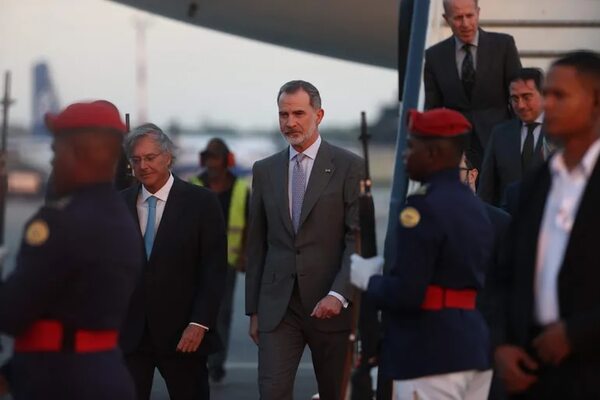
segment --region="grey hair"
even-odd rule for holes
[[[124,143],[124,146],[127,157],[131,158],[133,150],[137,141],[143,137],[149,137],[156,141],[163,152],[169,153],[173,162],[175,159],[175,153],[176,147],[169,137],[156,125],[151,123],[146,123],[135,128],[126,135]]]
[[[309,98],[309,103],[313,109],[317,110],[321,108],[321,99],[320,94],[318,90],[315,86],[308,82],[301,80],[294,80],[286,83],[281,87],[278,93],[277,98],[277,104],[282,94],[283,93],[292,94],[302,90],[308,94]]]
[[[444,12],[445,14],[449,14],[449,10],[450,4],[452,1],[453,0],[443,0],[443,4]],[[475,7],[478,7],[478,0],[473,0],[475,4]]]

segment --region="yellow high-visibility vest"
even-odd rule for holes
[[[243,232],[246,225],[246,209],[248,186],[244,180],[236,178],[233,185],[228,215],[227,239],[228,259],[228,264],[233,267],[236,267],[241,255],[242,250]],[[204,186],[202,181],[198,176],[193,176],[188,182],[200,186]]]

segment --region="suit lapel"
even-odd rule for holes
[[[513,119],[508,132],[506,132],[507,142],[507,147],[508,155],[507,159],[514,159],[516,162],[511,162],[508,166],[513,169],[512,173],[514,177],[515,176],[521,177],[522,173],[521,160],[521,121],[518,119]]]
[[[300,219],[300,228],[306,219],[334,173],[334,166],[332,158],[330,146],[326,141],[322,141],[315,160],[313,166],[306,191],[303,199],[302,208]]]
[[[159,253],[163,243],[169,238],[173,236],[173,232],[178,232],[178,221],[184,210],[183,204],[185,200],[185,183],[178,178],[174,176],[174,183],[169,193],[156,235],[153,244],[150,259],[154,258],[155,254]]]
[[[137,227],[140,232],[140,236],[142,234],[139,228],[139,218],[137,210],[137,201],[141,188],[141,184],[136,184],[130,188],[125,191],[125,200],[128,208],[134,218]]]
[[[581,198],[580,205],[577,211],[574,222],[565,253],[563,264],[560,273],[560,280],[567,273],[569,269],[578,263],[567,261],[570,259],[577,256],[576,251],[570,251],[576,244],[587,243],[590,237],[590,232],[589,227],[593,227],[594,231],[598,225],[596,220],[599,218],[590,219],[590,216],[598,215],[598,204],[600,204],[600,157],[599,157]]]
[[[269,173],[273,190],[275,201],[278,206],[283,225],[293,237],[294,232],[290,215],[289,206],[288,188],[289,164],[289,147],[288,147],[278,154],[280,155],[274,159],[275,163],[269,169]]]
[[[543,126],[542,126],[534,151],[534,157],[532,161],[536,163],[542,162],[544,160],[544,156],[545,152],[544,145],[545,132]]]
[[[461,104],[465,105],[465,108],[470,108],[467,106],[469,102],[463,87],[456,62],[456,41],[453,35],[447,41],[444,47],[444,55],[442,59],[446,60],[450,60],[452,67],[448,69],[450,74],[449,79],[450,84],[451,82],[451,91],[455,93],[459,94]]]
[[[483,30],[479,29],[479,36],[477,50],[475,81],[471,98],[472,103],[479,101],[478,95],[479,93],[479,89],[485,86],[485,82],[484,77],[489,76],[490,62],[494,59],[489,54],[490,46],[488,46],[488,39],[487,34]]]

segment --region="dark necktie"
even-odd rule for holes
[[[534,131],[539,124],[534,122],[535,123],[526,124],[527,130],[527,134],[524,142],[521,156],[522,168],[522,172],[525,172],[529,166],[533,158],[534,154]]]
[[[297,233],[299,227],[301,211],[305,191],[306,179],[304,171],[302,167],[302,161],[305,156],[303,153],[298,153],[294,158],[294,163],[292,177],[292,219],[294,231]]]
[[[466,44],[462,47],[465,52],[465,56],[462,63],[461,72],[461,78],[464,90],[469,100],[471,100],[471,96],[473,87],[475,83],[475,71],[471,49],[472,45],[470,44]]]

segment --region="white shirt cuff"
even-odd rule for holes
[[[343,307],[343,308],[347,308],[349,304],[349,303],[343,296],[338,293],[334,291],[329,291],[328,295],[330,295],[336,298],[342,303]]]
[[[189,325],[199,326],[199,327],[203,328],[207,331],[209,331],[209,328],[205,326],[198,323],[190,322]]]

